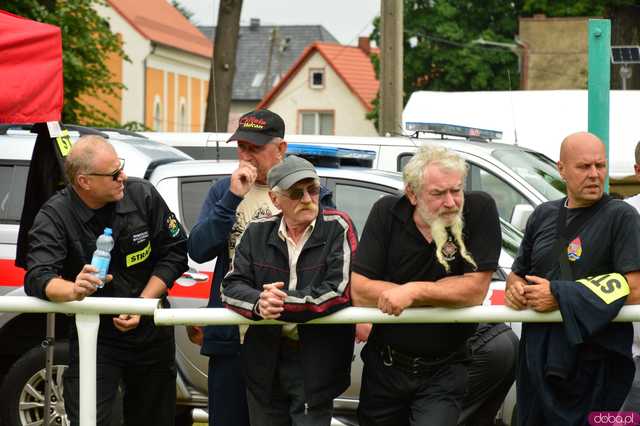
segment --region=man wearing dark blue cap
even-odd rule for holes
[[[228,141],[237,141],[239,165],[229,178],[222,179],[212,186],[205,200],[198,219],[189,236],[188,245],[189,254],[194,261],[201,263],[216,259],[215,267],[208,307],[223,307],[220,297],[220,285],[229,268],[235,252],[235,247],[250,220],[276,215],[279,211],[268,196],[267,171],[283,160],[288,144],[284,141],[285,125],[280,116],[268,110],[250,111],[240,118],[238,128]],[[209,406],[209,424],[217,426],[243,426],[249,424],[245,388],[239,354],[246,327],[230,326],[205,326],[201,353],[210,357],[208,376]],[[320,194],[320,205],[332,205],[331,194],[323,189]]]

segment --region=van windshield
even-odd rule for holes
[[[491,153],[495,158],[508,165],[516,173],[530,184],[548,200],[553,200],[561,198],[566,195],[566,186],[564,182],[561,178],[555,163],[543,154],[531,151],[510,149],[496,149]]]

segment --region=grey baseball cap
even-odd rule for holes
[[[278,188],[286,190],[299,181],[310,178],[319,179],[314,166],[308,161],[299,157],[291,155],[286,157],[281,163],[271,168],[267,176],[267,181],[270,188],[272,189],[277,186]]]

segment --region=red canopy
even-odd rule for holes
[[[0,123],[28,123],[52,121],[60,121],[63,102],[62,46],[61,31],[55,26],[34,21],[0,10]]]

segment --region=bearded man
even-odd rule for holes
[[[479,192],[463,193],[463,186],[468,166],[459,156],[444,148],[425,146],[419,150],[404,169],[405,195],[384,197],[373,206],[364,229],[352,271],[352,301],[354,306],[376,306],[386,314],[399,315],[407,307],[430,306],[456,308],[482,304],[493,274],[497,267],[501,244],[500,226],[495,202],[488,194]],[[468,374],[465,365],[470,359],[467,341],[475,332],[477,324],[396,324],[390,325],[375,325],[361,356],[364,364],[358,416],[360,425],[457,425],[468,384]]]

